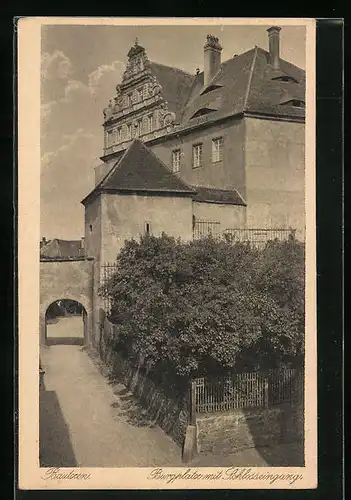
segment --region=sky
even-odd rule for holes
[[[80,201],[94,188],[94,167],[101,163],[103,143],[103,109],[114,96],[116,84],[120,83],[127,59],[127,53],[137,37],[139,42],[145,49],[150,60],[180,68],[194,74],[197,68],[203,71],[203,46],[208,32],[218,37],[222,46],[222,61],[258,46],[268,51],[268,35],[266,31],[269,26],[244,26],[240,25],[210,26],[120,26],[86,25],[47,25],[42,27],[41,50],[41,236],[46,238],[79,239],[84,235],[84,208]],[[305,26],[281,26],[281,57],[305,70]]]

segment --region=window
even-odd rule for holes
[[[153,131],[153,115],[151,114],[147,116],[147,131],[148,133]]]
[[[281,105],[286,105],[295,107],[300,108],[305,108],[305,102],[299,99],[291,99],[283,102],[281,102]]]
[[[286,75],[280,75],[282,76],[274,77],[271,79],[275,81],[287,82],[300,83],[297,80],[290,76]]]
[[[127,124],[127,140],[130,140],[132,137],[132,126],[131,124]]]
[[[193,168],[197,168],[201,166],[202,164],[202,144],[198,144],[193,146],[193,150],[192,163]]]
[[[151,223],[149,222],[145,222],[145,234],[150,235],[151,233]]]
[[[202,95],[206,94],[207,93],[217,89],[222,88],[222,85],[212,84],[205,88],[201,94]]]
[[[90,232],[92,232],[92,226],[90,223],[89,228]]]
[[[172,151],[172,171],[175,173],[180,171],[180,151],[179,149],[177,150]]]
[[[218,109],[210,108],[204,107],[206,108],[202,108],[196,111],[190,118],[191,119],[197,118],[202,116],[206,115],[215,111]]]
[[[223,138],[221,137],[212,140],[212,161],[213,163],[222,161],[223,157]]]
[[[142,119],[138,119],[135,123],[135,137],[140,137],[138,136],[142,135]]]
[[[113,143],[113,135],[114,135],[112,130],[108,130],[107,133],[107,147],[111,146]]]
[[[141,102],[143,99],[143,89],[141,89],[143,88],[139,89],[136,91],[137,97],[137,102]]]
[[[132,105],[133,101],[133,95],[134,94],[130,93],[128,95],[128,104],[129,106]]]
[[[145,84],[143,88],[143,96],[145,100],[149,95],[149,84]]]
[[[117,130],[117,141],[118,143],[122,142],[122,127],[119,127]]]

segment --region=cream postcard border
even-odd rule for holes
[[[73,18],[58,17],[42,18],[28,17],[19,19],[17,28],[18,34],[18,233],[19,375],[19,446],[18,485],[20,489],[78,489],[288,489],[308,489],[317,487],[317,357],[316,334],[316,297],[315,146],[315,19],[259,18],[238,19],[224,18]],[[42,24],[127,25],[264,25],[306,25],[306,71],[307,77],[306,100],[306,194],[305,198],[306,216],[306,311],[305,444],[305,467],[284,467],[236,468],[241,478],[229,479],[228,468],[197,468],[193,467],[175,468],[162,467],[163,474],[174,474],[167,479],[151,479],[153,468],[61,468],[60,473],[77,472],[85,475],[85,479],[45,479],[46,468],[39,468],[39,395],[38,372],[39,344],[39,271],[38,244],[40,236],[40,86],[41,28]],[[217,479],[196,478],[196,474],[204,475],[212,472],[219,475]],[[267,475],[266,479],[254,478],[255,473]]]

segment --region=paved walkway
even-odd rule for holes
[[[116,467],[127,466],[132,467],[181,466],[181,450],[158,426],[150,427],[142,423],[137,425],[132,423],[128,410],[130,406],[127,392],[123,386],[118,387],[109,385],[107,379],[102,376],[97,367],[81,345],[58,345],[43,348],[41,354],[42,364],[45,371],[45,391],[41,392],[40,429],[41,466]]]

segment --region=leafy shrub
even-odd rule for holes
[[[247,370],[272,368],[302,357],[304,352],[304,246],[295,240],[284,242],[271,242],[261,251],[242,243],[219,242],[210,238],[184,243],[164,234],[159,238],[148,235],[141,237],[140,241],[132,240],[126,242],[117,259],[117,271],[100,290],[101,295],[113,299],[110,319],[116,326],[115,348],[131,357],[142,360],[161,380],[176,376],[180,380],[186,380],[191,376],[219,373],[234,369],[242,371]]]

